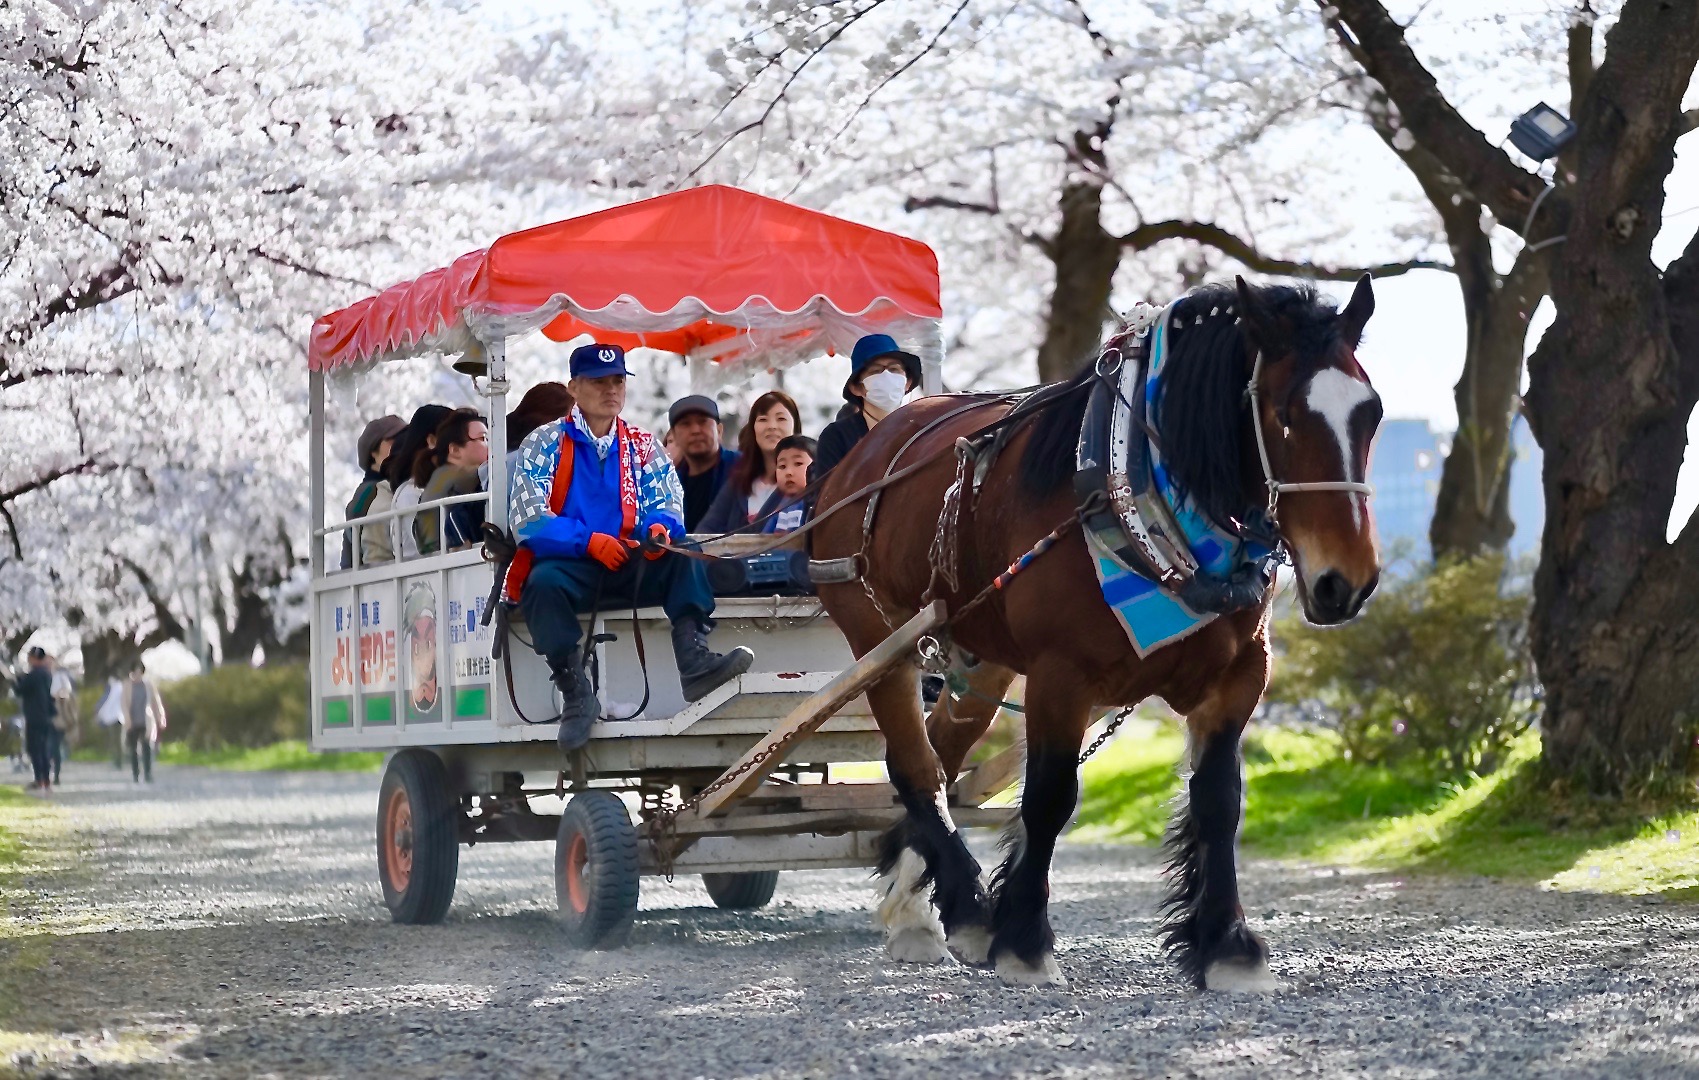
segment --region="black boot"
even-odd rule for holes
[[[753,651],[745,647],[739,647],[724,655],[713,652],[708,647],[706,626],[700,617],[686,614],[672,625],[672,640],[684,698],[693,703],[731,679],[748,671],[754,659]]]
[[[553,671],[552,680],[561,693],[563,699],[558,736],[558,743],[563,753],[579,749],[588,741],[590,728],[600,715],[600,703],[583,668],[578,650],[574,650],[568,662]]]

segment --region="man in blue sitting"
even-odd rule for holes
[[[619,418],[625,404],[628,372],[621,347],[598,343],[580,347],[571,353],[569,387],[576,403],[569,416],[540,426],[521,443],[510,489],[510,517],[519,550],[510,569],[505,593],[522,608],[534,647],[546,658],[564,698],[559,735],[563,751],[582,747],[601,708],[583,667],[579,616],[595,604],[661,604],[672,624],[672,637],[684,698],[693,702],[751,667],[753,653],[742,646],[723,656],[710,650],[707,641],[714,601],[702,563],[657,548],[684,534],[682,484],[659,440]]]

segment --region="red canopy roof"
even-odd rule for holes
[[[546,335],[564,341],[586,333],[627,347],[644,346],[685,354],[758,329],[781,340],[842,349],[844,335],[901,318],[935,320],[941,316],[937,256],[923,243],[723,185],[681,191],[501,237],[488,248],[464,255],[451,264],[318,319],[311,330],[308,365],[314,370],[432,350],[462,352],[478,337],[506,336],[543,325]]]

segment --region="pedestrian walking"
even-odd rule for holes
[[[45,651],[39,647],[32,647],[28,654],[29,669],[17,680],[15,691],[21,705],[25,721],[25,741],[33,772],[33,780],[28,789],[45,795],[51,791],[51,759],[54,705],[51,692],[52,680]]]
[[[107,732],[107,741],[115,769],[122,770],[124,753],[123,734],[123,680],[109,676],[106,689],[95,709],[94,717],[97,724]]]
[[[166,716],[163,702],[154,684],[146,678],[144,666],[138,661],[132,667],[123,690],[123,711],[124,744],[129,757],[134,781],[151,783],[153,752],[160,733],[166,725]]]
[[[57,658],[49,656],[49,666],[52,672],[51,691],[55,709],[52,721],[51,756],[53,767],[53,784],[60,784],[63,764],[77,743],[78,729],[78,715],[75,682],[67,669],[59,665]]]

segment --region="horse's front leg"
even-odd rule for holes
[[[994,877],[991,958],[1004,982],[1025,985],[1066,985],[1066,981],[1054,958],[1054,934],[1048,918],[1049,873],[1057,838],[1075,812],[1080,791],[1078,758],[1092,708],[1080,691],[1084,681],[1075,674],[1054,669],[1038,669],[1027,675],[1027,762],[1015,843]]]
[[[1168,889],[1163,902],[1162,942],[1187,978],[1199,989],[1234,991],[1270,991],[1278,986],[1267,963],[1268,949],[1263,939],[1248,927],[1239,896],[1236,869],[1236,847],[1243,806],[1241,735],[1267,681],[1267,661],[1259,647],[1243,653],[1204,702],[1187,713],[1191,773],[1183,802],[1178,806],[1166,839]]]
[[[894,959],[907,962],[933,962],[945,959],[951,946],[970,961],[979,960],[988,916],[979,866],[948,813],[948,787],[955,775],[946,775],[920,714],[916,670],[904,665],[868,689],[868,699],[886,739],[888,773],[907,817],[886,834],[878,869],[884,890],[878,913],[887,934],[887,953]],[[931,903],[925,894],[930,884]]]

